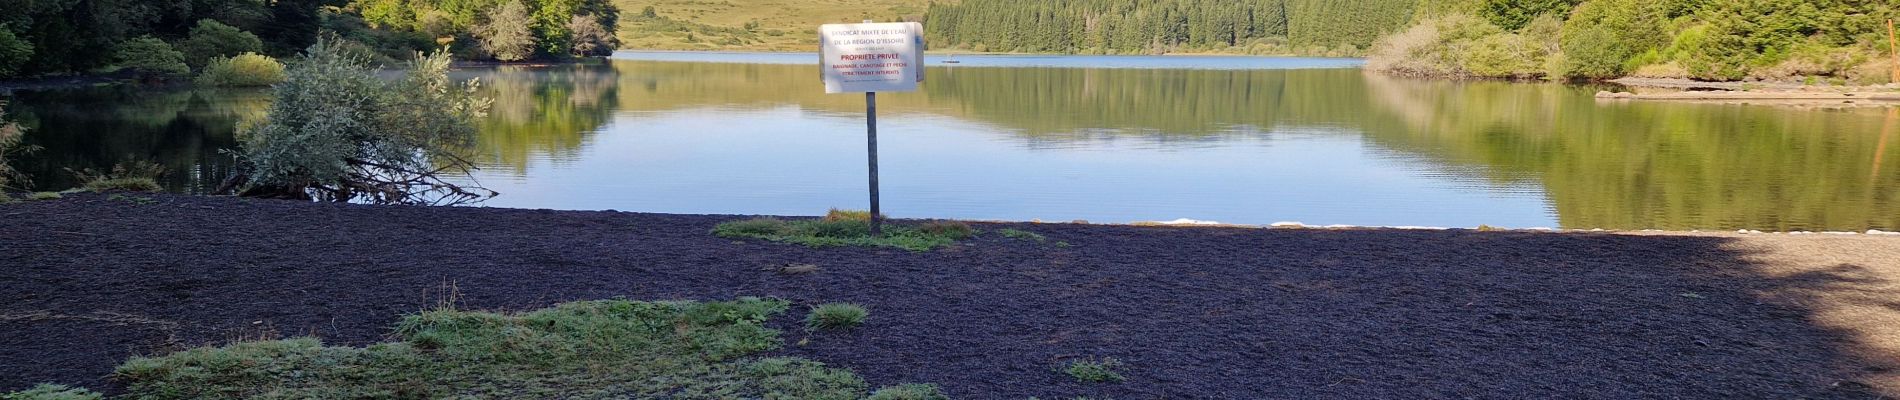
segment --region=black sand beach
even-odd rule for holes
[[[126,357],[250,338],[313,335],[340,346],[381,341],[397,317],[436,304],[453,285],[464,309],[526,310],[566,301],[622,297],[643,300],[777,296],[801,305],[853,301],[872,310],[867,325],[848,333],[808,337],[782,316],[788,345],[778,353],[804,356],[857,371],[873,384],[931,382],[964,399],[1103,397],[1118,398],[1879,398],[1900,394],[1900,237],[1818,235],[1655,235],[1448,231],[1180,228],[1052,224],[975,224],[986,233],[964,244],[923,254],[891,249],[805,247],[713,237],[714,224],[742,217],[466,208],[385,207],[166,195],[128,195],[144,202],[93,194],[0,207],[0,392],[48,381],[113,390],[107,374]],[[1062,360],[1111,356],[1128,363],[1123,384],[1083,384],[1053,370]],[[1005,238],[994,231],[1010,227],[1047,235],[1048,243]],[[816,273],[788,275],[775,270],[792,263],[817,265]]]

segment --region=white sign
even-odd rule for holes
[[[819,29],[821,48],[821,70],[827,93],[882,92],[904,92],[915,91],[924,79],[924,67],[923,52],[925,48],[922,23],[913,22],[897,23],[825,24]]]

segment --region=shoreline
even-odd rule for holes
[[[1171,56],[1188,57],[1246,57],[1269,58],[1313,58],[1336,59],[1362,59],[1365,57],[1334,57],[1311,55],[1288,54],[1272,55],[1259,55],[1228,53],[1209,53],[1197,52],[1153,54],[1088,54],[1066,53],[1026,53],[1004,52],[979,52],[964,50],[926,50],[925,55],[956,56],[1015,56],[1038,57],[1063,56],[1102,57],[1167,57]],[[669,49],[619,49],[615,52],[656,53],[703,53],[726,54],[770,54],[781,55],[816,54],[817,52],[808,50],[800,51],[753,50],[739,49],[717,49],[695,50]]]
[[[929,252],[857,247],[820,248],[714,237],[712,226],[746,216],[479,208],[373,206],[182,195],[84,193],[57,200],[0,205],[0,284],[17,290],[0,293],[0,317],[0,329],[21,334],[0,337],[0,392],[49,381],[115,391],[104,375],[130,355],[152,355],[241,338],[315,336],[334,346],[379,342],[394,320],[435,303],[430,291],[452,282],[469,310],[524,310],[577,299],[716,300],[747,296],[776,297],[802,305],[852,301],[872,310],[866,330],[800,342],[794,326],[782,326],[795,344],[769,354],[804,357],[857,370],[871,383],[934,382],[956,398],[1189,397],[1416,398],[1462,392],[1514,397],[1712,397],[1741,392],[1781,398],[1851,398],[1900,394],[1900,311],[1886,306],[1900,291],[1900,236],[1798,235],[1484,232],[1465,230],[1203,228],[976,222],[978,237]],[[1108,355],[1128,362],[1127,384],[1085,385],[1051,370],[1058,359]],[[1034,232],[1047,242],[1004,236],[1004,228]],[[785,275],[785,265],[812,265],[816,273]]]

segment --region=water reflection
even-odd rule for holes
[[[1368,77],[1378,108],[1404,121],[1398,126],[1367,125],[1366,134],[1383,146],[1430,155],[1443,163],[1486,166],[1487,178],[1506,181],[1534,177],[1548,193],[1562,226],[1676,230],[1740,228],[1785,231],[1900,227],[1900,176],[1882,176],[1879,171],[1895,169],[1891,148],[1882,146],[1883,126],[1891,121],[1892,110],[1881,108],[1807,108],[1729,104],[1693,104],[1595,101],[1589,89],[1555,85],[1426,82]]]
[[[1249,224],[1293,220],[1317,224],[1560,227],[1566,228],[1827,230],[1900,229],[1900,161],[1893,110],[1873,108],[1808,109],[1771,106],[1659,103],[1598,103],[1593,88],[1558,85],[1418,81],[1367,75],[1353,69],[1100,69],[1041,67],[932,68],[922,92],[879,95],[884,125],[886,208],[908,216],[1121,222],[1188,217]],[[459,71],[461,77],[480,77],[497,104],[479,139],[480,181],[504,193],[491,206],[697,213],[807,214],[829,207],[860,207],[863,188],[861,96],[826,95],[809,65],[618,60],[600,65],[482,68]],[[262,91],[148,91],[120,88],[18,94],[15,113],[32,130],[26,141],[47,148],[21,162],[42,189],[74,186],[64,168],[98,168],[129,159],[158,160],[172,171],[165,183],[178,191],[203,192],[225,176],[236,121],[267,108]]]
[[[490,117],[481,128],[474,160],[488,170],[499,168],[516,176],[525,176],[530,158],[572,159],[602,125],[607,124],[619,103],[617,69],[608,65],[573,65],[567,66],[536,68],[514,66],[458,71],[456,79],[479,78],[487,92],[494,100]]]
[[[104,170],[123,162],[146,161],[157,162],[167,170],[161,181],[166,187],[185,192],[206,192],[213,189],[229,175],[234,159],[220,150],[234,148],[233,128],[243,117],[260,115],[268,109],[269,97],[259,91],[205,90],[146,90],[134,87],[105,87],[17,94],[9,114],[29,130],[23,142],[42,149],[15,160],[16,166],[31,177],[33,189],[60,190],[80,185],[69,171]]]

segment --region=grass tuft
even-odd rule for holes
[[[723,223],[716,226],[714,230],[715,235],[722,237],[755,237],[784,235],[790,227],[787,222],[779,219],[766,217]]]
[[[1106,358],[1098,359],[1091,358],[1089,359],[1071,361],[1064,366],[1062,370],[1073,378],[1080,382],[1092,382],[1096,383],[1113,382],[1120,382],[1125,379],[1118,371],[1124,366],[1120,361],[1114,358]]]
[[[965,240],[975,236],[977,232],[975,229],[966,223],[957,221],[933,221],[921,225],[917,228],[926,234],[951,238],[955,240]]]
[[[57,200],[63,198],[62,194],[55,192],[37,192],[29,195],[29,200],[40,201]]]
[[[903,384],[881,388],[864,400],[947,400],[951,399],[936,385],[932,384]]]
[[[844,210],[833,208],[829,210],[824,218],[825,221],[869,221],[871,215],[869,211],[861,210]]]
[[[12,197],[3,191],[0,191],[0,204],[5,204],[12,203],[16,201],[16,199]]]
[[[808,328],[816,330],[836,330],[853,328],[861,325],[868,316],[868,311],[862,306],[846,303],[830,303],[813,307],[806,320]]]
[[[712,231],[715,236],[735,239],[746,238],[796,244],[819,248],[847,246],[892,247],[921,252],[952,245],[969,237],[952,228],[938,227],[934,233],[923,228],[892,224],[885,225],[883,234],[875,236],[870,234],[868,214],[864,214],[867,219],[859,220],[847,215],[827,219],[787,221],[769,217],[727,222],[718,225]]]
[[[107,179],[95,180],[86,182],[84,187],[88,190],[95,192],[109,192],[113,191],[136,192],[156,192],[164,190],[153,178],[119,178],[117,179]]]
[[[0,399],[11,400],[99,400],[105,398],[101,394],[82,388],[72,388],[64,385],[50,384],[43,383],[26,390],[9,393],[0,393]]]
[[[764,326],[767,319],[783,313],[790,303],[774,299],[746,298],[727,302],[640,302],[621,300],[574,302],[532,312],[510,314],[437,309],[405,317],[394,330],[398,341],[362,347],[330,347],[313,338],[239,343],[223,347],[188,350],[161,357],[132,359],[118,368],[114,378],[124,383],[128,398],[156,399],[225,398],[503,398],[854,399],[866,396],[867,385],[851,371],[797,358],[745,359],[752,355],[781,347],[779,332]]]
[[[999,230],[998,233],[1005,237],[1014,239],[1027,240],[1038,242],[1045,242],[1049,239],[1046,236],[1033,232],[1010,228]]]
[[[149,162],[136,161],[117,164],[110,170],[101,172],[90,169],[79,171],[67,170],[78,177],[80,181],[85,182],[84,188],[94,192],[122,191],[133,192],[158,192],[163,190],[162,186],[157,183],[156,178],[164,172],[163,166]]]
[[[155,204],[157,201],[150,198],[133,196],[127,196],[118,194],[114,194],[108,197],[108,200],[113,201],[121,201],[138,205],[146,205]]]

